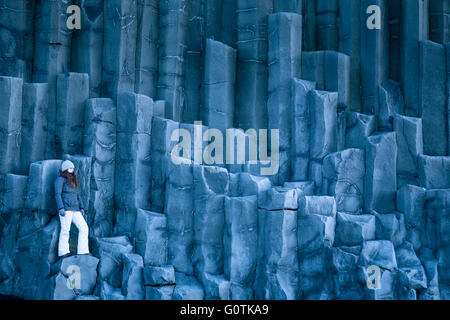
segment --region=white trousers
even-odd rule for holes
[[[69,246],[70,229],[73,221],[78,230],[78,237],[77,254],[89,254],[88,235],[88,226],[82,215],[81,211],[65,211],[65,216],[59,216],[60,220],[61,227],[59,241],[58,251],[58,255],[61,256],[70,253]]]

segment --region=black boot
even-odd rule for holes
[[[68,254],[65,254],[61,256],[59,256],[59,259],[63,259],[71,256],[73,255],[70,253],[66,253]]]

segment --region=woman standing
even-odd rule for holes
[[[60,171],[60,176],[56,178],[54,185],[56,201],[60,220],[61,227],[59,240],[58,253],[59,257],[65,257],[70,255],[69,244],[69,240],[71,223],[73,222],[79,231],[78,238],[77,254],[89,254],[88,239],[88,226],[85,220],[86,215],[84,210],[84,206],[82,201],[78,187],[78,179],[74,172],[74,165],[71,161],[67,160],[62,163]]]

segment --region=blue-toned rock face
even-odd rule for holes
[[[93,300],[266,299],[450,299],[450,39],[450,0],[97,0],[1,0],[0,11],[0,298]],[[72,223],[69,245],[72,256],[58,258],[60,223],[53,186],[63,160],[73,161],[88,224],[90,255],[78,255],[77,226]],[[67,14],[69,5],[77,5],[80,10]]]

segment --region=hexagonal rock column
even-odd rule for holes
[[[36,1],[30,0],[7,0],[3,2],[3,8],[0,12],[0,20],[2,44],[1,47],[1,57],[2,63],[0,67],[0,74],[10,76],[23,78],[27,82],[31,82],[33,62],[34,46],[34,41],[33,34],[35,22],[35,13]]]
[[[299,288],[298,299],[329,299],[331,296],[331,282],[327,257],[329,253],[329,248],[333,246],[335,239],[336,213],[336,203],[334,197],[320,196],[307,196],[301,195],[298,199],[297,241],[298,249],[297,253],[299,264],[299,279],[301,284]]]
[[[279,149],[279,153],[287,153],[288,159],[291,151],[291,125],[292,127],[291,115],[293,111],[291,103],[292,95],[291,78],[300,78],[301,74],[301,67],[302,49],[301,45],[302,33],[302,16],[297,14],[283,12],[268,15],[268,67],[269,74],[268,83],[268,99],[267,103],[268,113],[268,129],[278,129],[280,134]],[[290,160],[281,164],[278,175],[278,184],[282,184],[290,179]]]
[[[0,113],[0,148],[3,150],[0,156],[0,174],[5,174],[19,169],[20,163],[20,149],[21,141],[20,137],[21,133],[22,101],[23,80],[19,78],[4,77],[0,77],[0,98],[2,102],[2,109]]]
[[[157,89],[158,51],[159,25],[159,2],[156,0],[144,0],[142,1],[137,1],[137,32],[136,55],[136,68],[135,91],[136,93],[146,95],[156,100]]]
[[[94,235],[98,237],[103,237],[112,236],[113,232],[114,214],[114,179],[116,148],[116,107],[112,99],[104,98],[97,98],[95,99],[89,99],[86,104],[84,147],[84,153],[92,158],[90,193],[89,214],[92,218],[91,228]]]
[[[396,209],[405,214],[405,223],[407,226],[407,233],[406,238],[413,246],[414,250],[418,251],[426,241],[426,233],[425,235],[426,225],[425,203],[426,195],[426,190],[427,189],[412,185],[406,185],[397,190],[396,205]]]
[[[292,140],[291,145],[291,165],[292,181],[304,181],[308,179],[308,175],[310,143],[310,128],[311,124],[310,113],[310,108],[307,100],[308,92],[315,89],[315,82],[314,82],[293,78],[291,83],[292,87],[292,101],[291,99],[293,118],[292,120],[291,135]]]
[[[194,185],[194,203],[195,207],[194,216],[194,243],[192,259],[195,275],[204,272],[216,275],[223,273],[223,236],[225,220],[225,194],[227,194],[229,189],[229,176],[227,170],[219,167],[194,165],[193,169]]]
[[[57,98],[56,121],[56,137],[55,139],[56,157],[60,158],[63,153],[74,154],[82,154],[83,148],[84,121],[86,101],[89,97],[89,78],[88,74],[70,73],[57,75]]]
[[[334,92],[319,91],[313,90],[308,93],[307,103],[310,105],[311,132],[310,137],[310,152],[309,175],[309,180],[314,181],[317,192],[320,192],[322,188],[322,168],[323,158],[329,154],[337,151],[337,112],[338,94]]]
[[[57,118],[57,75],[69,72],[70,68],[71,45],[72,31],[67,29],[67,9],[73,1],[65,0],[60,1],[46,0],[36,2],[34,33],[35,37],[34,42],[34,51],[33,72],[32,81],[35,83],[48,83],[49,88],[48,95],[49,102],[48,109],[48,130],[47,134],[46,159],[51,159],[56,157],[56,151],[55,138]]]
[[[255,288],[255,299],[271,299],[290,300],[297,299],[299,287],[298,269],[297,248],[297,200],[298,194],[295,189],[276,187],[265,192],[263,196],[258,199],[258,239],[257,260]]]
[[[365,211],[368,212],[373,209],[381,213],[390,213],[395,207],[395,197],[397,188],[396,169],[397,150],[396,133],[378,133],[369,137],[366,146],[366,158],[365,195],[365,204],[364,202]]]
[[[236,11],[237,19],[236,23],[237,37],[236,43],[238,52],[237,72],[236,83],[236,112],[235,127],[245,129],[253,128],[257,130],[267,128],[267,118],[266,101],[267,87],[268,35],[268,14],[272,14],[273,6],[272,0],[237,0],[237,6]]]
[[[365,165],[365,155],[364,150],[358,149],[346,149],[346,150],[331,154],[325,157],[323,163],[323,188],[322,192],[335,197],[338,211],[356,213],[363,207],[364,187]]]
[[[404,93],[405,101],[405,115],[416,117],[420,115],[419,110],[419,82],[420,78],[419,63],[419,41],[428,39],[428,20],[428,0],[401,0],[401,46],[400,50],[401,76],[401,82]]]
[[[116,99],[117,95],[120,91],[134,91],[136,67],[136,59],[137,11],[136,0],[113,0],[109,1],[105,1],[103,10],[104,20],[103,68],[102,75],[101,96]]]
[[[429,41],[420,41],[419,48],[420,55],[419,56],[420,75],[419,82],[419,114],[422,118],[423,128],[423,148],[424,154],[434,156],[444,156],[448,154],[448,137],[447,120],[445,116],[447,112],[446,89],[446,81],[447,77],[445,53],[445,46]]]
[[[192,254],[194,235],[194,216],[194,189],[193,168],[192,163],[188,160],[184,163],[177,165],[173,163],[169,159],[166,189],[167,191],[165,199],[164,212],[167,217],[168,247],[168,263],[174,266],[175,271],[193,275]]]
[[[167,175],[167,167],[169,162],[171,161],[170,156],[171,151],[178,141],[171,141],[172,134],[175,130],[179,129],[180,123],[171,120],[158,117],[153,117],[152,122],[151,165],[153,169],[151,180],[151,210],[155,212],[163,212],[164,210],[165,195]]]
[[[381,84],[388,79],[389,73],[389,44],[388,7],[387,0],[361,0],[361,59],[362,109],[363,113],[378,115],[380,108],[378,98],[378,91]],[[367,20],[370,16],[366,12],[370,5],[375,5],[379,7],[380,13],[379,19],[380,19],[380,29],[369,29]]]
[[[25,83],[23,88],[22,124],[21,142],[20,159],[20,171],[27,174],[30,164],[45,159],[46,144],[47,138],[47,128],[48,124],[47,120],[48,104],[48,83]]]
[[[423,148],[422,119],[418,118],[409,117],[398,115],[394,115],[394,130],[396,133],[396,137],[398,150],[397,161],[397,173],[398,187],[401,187],[406,184],[418,184],[418,156],[423,153]]]
[[[349,110],[360,112],[361,110],[361,81],[360,77],[361,65],[361,29],[360,25],[361,17],[361,5],[360,1],[344,0],[338,0],[339,19],[338,38],[339,51],[349,56],[350,58],[350,69],[349,102]]]
[[[346,109],[349,103],[350,70],[350,58],[348,55],[334,51],[317,51],[313,52],[302,52],[302,78],[311,81],[316,81],[316,90],[323,90],[338,93],[338,109],[341,110]]]
[[[144,265],[159,266],[167,265],[168,248],[167,229],[167,217],[163,214],[137,209],[136,226],[136,252],[143,257]]]
[[[236,50],[220,42],[211,39],[207,39],[205,53],[205,67],[203,85],[203,109],[201,113],[204,124],[209,127],[220,130],[224,133],[227,128],[233,128],[234,110],[236,63]]]
[[[233,300],[245,300],[252,299],[253,295],[253,285],[255,277],[256,263],[257,263],[256,256],[258,241],[257,196],[246,196],[248,197],[225,198],[225,218],[224,247],[224,271],[225,275],[230,281],[230,298]]]
[[[81,8],[81,29],[72,33],[71,67],[71,71],[89,74],[89,98],[99,98],[101,93],[103,57],[104,13],[104,5],[103,0],[76,0],[73,2]]]
[[[136,94],[132,92],[119,92],[117,99],[117,135],[116,164],[114,182],[114,189],[116,212],[116,216],[115,235],[123,235],[134,236],[135,229],[136,209],[139,208],[146,210],[150,210],[151,175],[151,152],[152,130],[153,100],[147,96]]]
[[[47,223],[53,215],[57,215],[56,201],[54,195],[54,182],[59,175],[59,171],[62,161],[63,160],[43,160],[43,161],[31,163],[28,178],[26,198],[25,197],[24,213],[21,217],[20,234],[27,234],[47,224]]]

